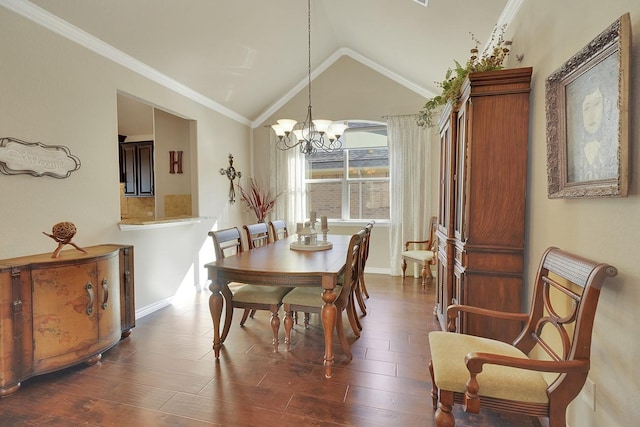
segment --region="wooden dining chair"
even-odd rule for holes
[[[454,427],[455,421],[452,411],[454,403],[462,403],[466,412],[479,414],[481,407],[500,412],[522,413],[534,417],[549,417],[549,427],[564,427],[567,406],[583,388],[589,371],[592,330],[600,291],[606,278],[617,276],[616,268],[607,264],[594,262],[555,248],[549,248],[543,255],[537,274],[530,313],[506,313],[463,305],[452,305],[447,308],[449,332],[436,331],[429,334],[431,361],[429,367],[433,385],[432,394],[436,427]],[[451,332],[455,330],[456,318],[468,313],[524,323],[524,328],[512,343]]]
[[[275,241],[287,238],[288,236],[288,230],[287,225],[285,220],[274,220],[269,222],[269,226],[270,234],[272,241]],[[310,317],[310,313],[306,312],[304,315],[304,323],[306,329],[309,323]],[[294,312],[294,323],[298,325],[298,312]]]
[[[274,351],[278,352],[278,335],[280,323],[278,311],[282,304],[282,298],[292,289],[287,287],[244,284],[231,282],[228,287],[223,287],[222,293],[226,303],[226,311],[225,322],[221,336],[221,342],[225,339],[229,331],[234,308],[245,309],[240,324],[243,327],[251,310],[267,310],[271,312],[271,325],[273,333],[273,341]],[[212,237],[217,260],[225,258],[225,254],[229,255],[243,252],[243,246],[240,232],[238,228],[234,227],[217,231],[211,231],[207,234]]]
[[[266,223],[254,223],[256,224],[244,225],[243,228],[245,231],[248,245],[248,249],[250,250],[256,247],[259,247],[272,242],[269,232],[268,227]]]
[[[269,227],[272,237],[272,241],[280,240],[288,237],[288,230],[287,225],[285,220],[274,220],[269,222]]]
[[[345,354],[350,358],[353,358],[345,335],[342,317],[344,311],[349,309],[351,294],[351,288],[357,285],[360,264],[360,247],[365,231],[361,230],[351,237],[346,256],[344,277],[341,285],[337,285],[334,291],[337,296],[334,303],[337,310],[336,327],[337,334]],[[283,298],[285,317],[285,348],[290,351],[291,337],[291,331],[293,327],[292,311],[297,311],[321,313],[325,303],[322,298],[323,289],[316,287],[296,287]]]
[[[421,283],[423,287],[426,286],[426,282],[433,279],[431,265],[435,263],[436,257],[435,234],[435,230],[437,226],[437,217],[433,216],[430,221],[428,240],[417,240],[406,241],[404,245],[404,250],[401,254],[402,264],[401,264],[403,284],[404,282],[407,265],[407,261],[418,264],[422,267],[421,272],[422,279]]]
[[[355,298],[359,306],[363,316],[366,315],[366,305],[364,301],[364,297],[369,298],[369,295],[366,286],[364,276],[364,272],[369,252],[369,247],[372,229],[376,221],[370,221],[364,228],[365,232],[365,236],[361,245],[361,264],[359,280],[354,292]]]

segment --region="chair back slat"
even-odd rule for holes
[[[513,343],[524,352],[529,354],[536,345],[554,360],[570,360],[578,358],[586,359],[590,358],[590,352],[593,322],[601,288],[606,278],[617,276],[617,270],[611,265],[594,262],[556,248],[549,248],[543,256],[537,276],[529,319],[525,328]],[[558,352],[559,344],[563,352]]]

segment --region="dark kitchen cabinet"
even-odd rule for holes
[[[120,171],[121,181],[124,182],[124,192],[125,196],[154,196],[154,182],[153,141],[120,143]]]

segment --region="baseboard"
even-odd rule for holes
[[[135,315],[136,319],[139,319],[156,311],[168,306],[172,304],[173,297],[165,299],[156,302],[150,305],[144,307],[140,309],[137,309]]]

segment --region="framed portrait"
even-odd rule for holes
[[[616,21],[546,79],[546,115],[548,198],[626,197],[628,188],[628,161],[629,139],[628,122],[630,55],[631,32],[629,14],[625,14]]]

